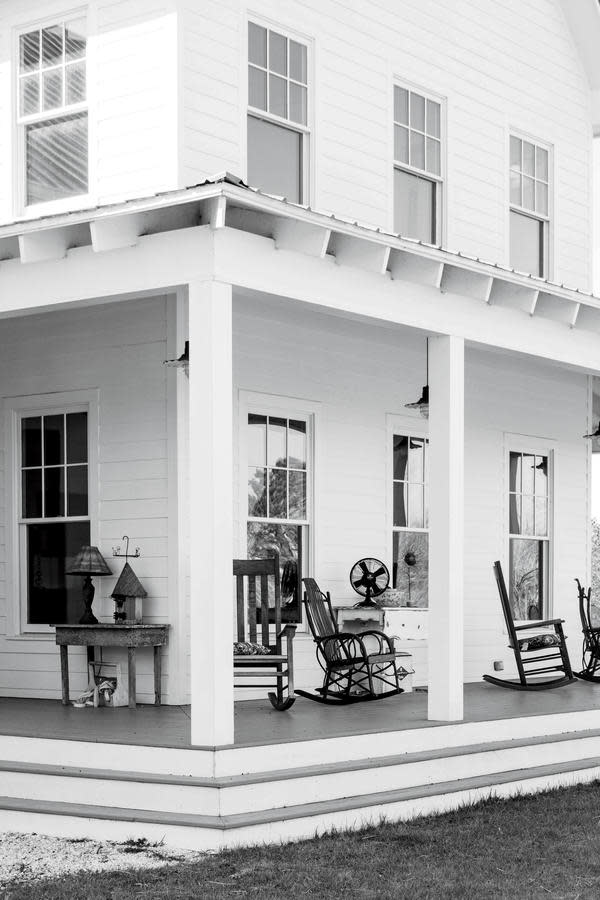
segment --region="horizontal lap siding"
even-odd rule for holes
[[[124,552],[123,534],[130,535],[132,550],[139,545],[142,556],[131,563],[148,594],[143,606],[145,621],[156,624],[173,621],[169,605],[168,572],[169,521],[168,516],[166,371],[162,365],[166,355],[167,299],[162,297],[4,321],[0,338],[0,381],[3,397],[97,388],[99,397],[98,495],[97,542],[114,575],[96,580],[95,614],[101,619],[111,620],[114,608],[110,595],[124,561],[112,557],[112,548],[119,545]],[[6,470],[4,451],[0,457],[0,619],[0,692],[13,696],[60,697],[59,655],[53,637],[6,638],[6,613],[15,598],[6,594]],[[151,649],[139,650],[138,698],[143,702],[153,702]],[[81,647],[69,649],[72,696],[86,686],[85,652]],[[104,650],[104,659],[126,662],[126,651]],[[169,650],[163,651],[163,685],[168,688]],[[3,451],[5,447],[4,419],[0,419]]]

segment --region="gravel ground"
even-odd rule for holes
[[[0,833],[0,892],[9,887],[80,872],[104,872],[138,868],[153,868],[198,860],[204,854],[150,844],[143,840],[114,843],[50,837],[36,834]]]

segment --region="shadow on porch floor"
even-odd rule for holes
[[[5,735],[163,747],[190,748],[190,709],[185,706],[138,706],[134,711],[126,707],[116,709],[63,707],[59,701],[12,698],[0,698],[0,734]],[[427,693],[416,692],[372,703],[367,703],[334,709],[300,698],[289,712],[280,713],[273,710],[268,700],[238,702],[235,706],[235,747],[242,747],[430,727],[441,724],[427,720]],[[478,722],[538,715],[549,715],[600,709],[600,685],[576,682],[558,690],[539,693],[517,693],[478,683],[465,685],[465,722]]]

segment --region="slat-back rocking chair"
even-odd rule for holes
[[[552,619],[533,622],[529,624],[515,625],[500,561],[496,561],[493,566],[508,634],[510,647],[514,654],[518,675],[518,679],[507,679],[485,674],[482,679],[492,684],[514,690],[535,691],[560,687],[575,681],[572,671],[562,626],[564,619]],[[549,673],[563,673],[558,677],[542,679],[534,677]],[[552,628],[554,631],[539,632],[539,628]],[[547,664],[539,667],[539,663]]]
[[[233,572],[236,582],[237,641],[234,645],[234,687],[239,688],[256,688],[265,686],[263,679],[269,679],[276,690],[268,694],[270,702],[277,711],[288,710],[295,701],[293,671],[293,642],[296,626],[288,624],[282,627],[279,555],[270,558],[257,560],[233,560]]]
[[[592,682],[600,683],[600,627],[594,627],[592,619],[591,588],[584,589],[578,578],[575,578],[578,589],[579,609],[583,635],[582,658],[582,670],[575,673],[575,677]]]

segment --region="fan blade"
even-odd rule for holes
[[[357,581],[353,581],[352,584],[354,588],[363,587],[364,585],[364,578],[362,578]]]
[[[365,576],[368,576],[370,573],[365,560],[361,560],[358,565],[362,570]]]
[[[386,569],[382,566],[380,566],[377,570],[371,574],[376,578],[386,574]]]

